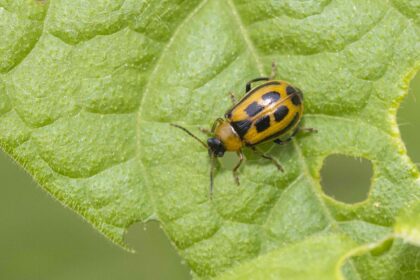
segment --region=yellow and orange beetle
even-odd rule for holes
[[[272,141],[278,144],[284,144],[288,142],[300,131],[304,130],[312,132],[317,130],[310,128],[301,128],[300,123],[303,112],[303,95],[300,90],[287,82],[275,79],[276,67],[274,63],[272,65],[272,73],[270,77],[260,77],[252,80],[246,83],[245,96],[238,102],[236,101],[234,95],[230,94],[234,104],[225,114],[225,118],[217,118],[210,131],[203,129],[201,130],[211,135],[207,140],[207,144],[185,128],[175,124],[170,125],[181,129],[201,143],[208,151],[211,159],[210,182],[210,196],[213,191],[213,182],[215,162],[215,157],[222,157],[226,151],[236,151],[240,159],[233,170],[233,175],[237,184],[239,184],[239,178],[237,174],[238,169],[242,163],[244,158],[242,151],[242,147],[248,147],[261,156],[272,161],[279,170],[283,171],[282,167],[274,158],[259,151],[255,146],[263,142]],[[257,87],[251,88],[252,83],[266,81]]]

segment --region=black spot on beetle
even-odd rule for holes
[[[292,101],[294,105],[298,105],[302,103],[301,102],[302,98],[301,99],[302,94],[299,90],[289,85],[286,88],[286,93],[289,95],[294,95],[291,98]]]
[[[297,90],[297,94],[300,98],[302,102],[304,98],[303,99],[303,94],[301,90],[299,89],[295,89]]]
[[[257,120],[255,123],[256,128],[257,132],[261,132],[269,128],[270,126],[270,116],[268,115],[265,116]]]
[[[296,92],[296,89],[293,87],[289,85],[286,87],[286,92],[289,96],[290,95]]]
[[[274,117],[277,122],[279,122],[284,119],[287,115],[289,111],[289,108],[286,106],[283,105],[276,109],[276,111],[274,113]]]
[[[299,113],[295,113],[295,114],[292,120],[286,127],[279,131],[271,135],[267,138],[261,140],[261,141],[252,144],[255,145],[256,145],[262,142],[264,142],[268,140],[273,139],[273,140],[279,137],[280,137],[293,128],[298,124],[300,120],[300,116]]]
[[[262,99],[268,103],[269,104],[270,104],[274,103],[280,99],[280,93],[279,93],[275,91],[270,91],[272,92],[268,92],[263,95],[262,94]]]
[[[239,136],[242,139],[249,129],[251,125],[251,121],[247,120],[242,120],[244,121],[240,121],[232,122],[231,125]]]
[[[248,106],[245,110],[245,111],[249,117],[252,117],[256,115],[264,109],[264,106],[262,106],[256,102],[255,101],[248,105]]]
[[[293,95],[291,99],[293,104],[296,105],[302,104],[301,103],[301,99],[299,95],[298,94],[294,94],[296,95]]]

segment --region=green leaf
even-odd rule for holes
[[[420,253],[419,246],[420,246],[419,237],[420,228],[419,223],[420,204],[417,200],[413,205],[409,205],[401,211],[400,215],[397,216],[393,233],[375,244],[368,244],[358,248],[348,255],[351,259],[352,264],[356,266],[358,271],[359,275],[363,275],[363,279],[419,279],[420,275],[419,268]]]
[[[0,0],[0,146],[27,170],[45,190],[83,216],[111,240],[124,246],[123,237],[128,227],[135,222],[157,219],[197,277],[241,278],[252,275],[256,278],[337,279],[415,279],[420,277],[415,261],[419,259],[417,211],[408,212],[396,219],[401,210],[420,200],[419,173],[406,154],[396,123],[396,110],[407,89],[409,81],[420,67],[419,22],[420,8],[416,1],[402,0],[296,1],[247,1],[241,0],[145,1],[127,0],[101,1],[32,1]],[[222,159],[218,167],[213,201],[208,196],[208,154],[200,145],[181,131],[169,126],[170,121],[181,124],[199,134],[199,126],[208,126],[230,106],[228,92],[233,91],[242,96],[246,80],[269,73],[271,61],[278,63],[278,77],[291,82],[303,90],[305,97],[304,126],[318,128],[319,134],[299,135],[291,144],[281,147],[265,144],[261,147],[275,156],[285,168],[285,173],[278,172],[275,167],[247,152],[247,163],[240,169],[241,187],[235,186],[230,169]],[[374,171],[369,199],[357,204],[343,204],[322,193],[319,181],[323,159],[332,153],[369,159]]]
[[[397,219],[395,227],[395,231],[397,235],[409,242],[415,245],[420,246],[420,202],[417,202],[403,210],[403,212]]]
[[[323,234],[325,235],[312,236],[301,242],[271,251],[251,263],[247,263],[225,274],[221,279],[292,279],[296,280],[305,279],[338,279],[340,276],[340,271],[337,263],[341,256],[355,246],[354,242],[346,236],[337,234]]]

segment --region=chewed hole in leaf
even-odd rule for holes
[[[419,108],[420,84],[420,74],[418,73],[411,82],[408,96],[405,97],[398,112],[398,122],[400,131],[405,144],[409,155],[413,162],[417,163],[417,166],[420,166],[420,143],[418,140],[420,137],[420,112]]]
[[[165,273],[161,274],[163,278],[180,279],[190,279],[189,269],[180,257],[176,252],[174,247],[170,243],[164,232],[160,227],[158,222],[151,221],[147,223],[138,223],[131,225],[125,237],[125,240],[129,247],[135,250],[135,254],[139,254],[141,259],[148,260],[146,261],[152,265],[150,266],[145,265],[143,269],[148,269],[153,270],[157,269],[169,272],[165,277]],[[159,264],[159,267],[154,266],[154,264]],[[154,275],[151,271],[149,275]],[[155,252],[152,254],[149,252]]]
[[[363,201],[367,199],[370,189],[371,179],[373,172],[371,162],[368,160],[360,158],[354,158],[338,154],[336,155],[331,155],[325,159],[321,172],[321,183],[323,191],[329,196],[339,201],[347,203],[355,203]]]

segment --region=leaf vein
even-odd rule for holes
[[[262,62],[259,57],[256,49],[252,41],[251,40],[247,30],[246,29],[239,15],[235,6],[232,1],[233,0],[227,0],[228,3],[231,8],[231,11],[233,15],[233,17],[237,23],[238,24],[241,35],[242,35],[246,45],[254,58],[260,75],[265,77],[264,67]]]

